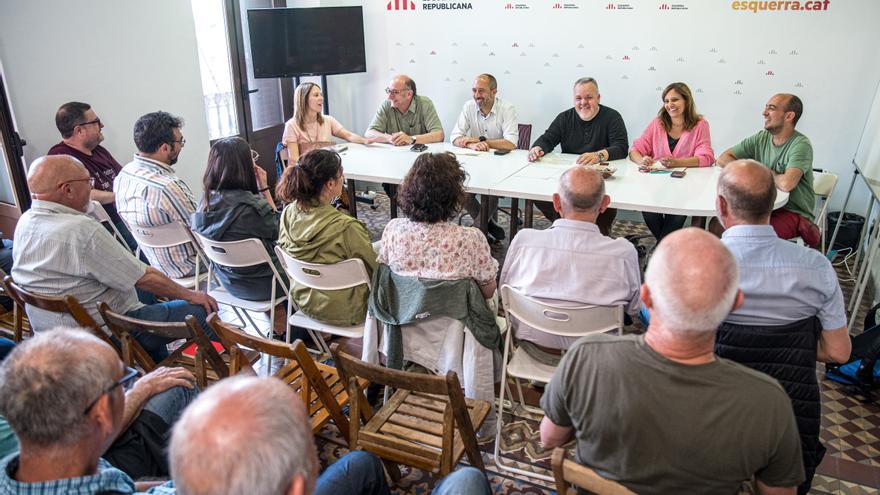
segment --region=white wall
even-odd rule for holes
[[[657,0],[632,0],[626,3],[633,9],[605,9],[609,2],[589,1],[560,2],[577,9],[553,9],[552,1],[471,1],[472,10],[423,10],[424,0],[415,0],[416,11],[388,11],[384,0],[366,2],[325,0],[321,6],[360,5],[364,7],[368,73],[329,77],[331,113],[352,131],[363,132],[384,96],[382,91],[391,75],[405,72],[417,81],[419,93],[433,98],[448,136],[463,102],[470,97],[471,80],[480,72],[491,72],[499,79],[499,94],[516,103],[522,123],[533,123],[533,141],[559,112],[571,106],[571,83],[581,75],[598,78],[603,103],[622,112],[632,143],[660,107],[660,89],[671,81],[686,81],[694,92],[698,108],[711,124],[713,145],[717,154],[761,128],[763,104],[776,92],[794,92],[805,101],[805,113],[797,127],[813,141],[815,156],[814,166],[838,173],[843,181],[830,207],[840,208],[851,173],[851,163],[880,74],[876,21],[880,16],[880,3],[873,0],[831,0],[827,12],[735,12],[728,0],[695,0],[667,3],[687,10],[660,10]],[[850,210],[863,213],[867,203],[866,188],[856,187]],[[524,5],[529,9],[504,9],[506,3]]]
[[[187,144],[175,168],[198,195],[209,147],[192,12],[189,0],[26,0],[0,0],[0,56],[5,68],[7,85],[20,133],[27,142],[25,152],[28,163],[59,141],[60,136],[54,124],[55,110],[65,102],[75,100],[90,103],[104,123],[105,146],[122,165],[128,163],[136,150],[132,138],[133,124],[140,115],[162,109],[185,119],[183,131]]]

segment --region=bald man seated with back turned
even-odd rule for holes
[[[577,440],[576,461],[640,494],[667,493],[707,494],[736,493],[742,482],[755,477],[759,494],[792,494],[804,477],[798,433],[789,398],[775,379],[713,354],[717,327],[730,311],[742,305],[743,295],[738,289],[737,265],[732,255],[715,236],[698,229],[690,228],[673,232],[660,243],[649,263],[640,299],[652,315],[645,335],[613,336],[597,333],[578,340],[563,357],[540,402],[546,415],[540,425],[541,442],[546,449],[564,445],[573,437]],[[701,256],[681,256],[682,252],[697,252]]]
[[[318,477],[319,465],[309,419],[301,398],[281,381],[270,377],[236,376],[219,382],[208,389],[186,410],[173,431],[169,454],[173,481],[150,490],[155,495],[384,495],[389,493],[382,463],[376,455],[360,450],[350,452],[334,462]],[[461,468],[448,476],[431,492],[435,495],[469,494],[474,495],[489,495],[490,491],[485,475],[475,468]]]
[[[102,300],[115,312],[147,321],[182,322],[187,315],[193,315],[209,335],[213,335],[205,324],[207,314],[217,310],[217,302],[204,292],[185,289],[157,270],[144,264],[118,243],[102,225],[86,214],[91,190],[89,173],[79,161],[69,155],[56,155],[37,158],[28,170],[28,185],[33,199],[31,207],[19,220],[15,231],[13,279],[25,289],[39,294],[55,296],[70,295],[76,298],[97,322],[102,321],[96,306]],[[70,315],[50,312],[28,305],[26,309],[32,327],[38,332],[58,326],[78,326]],[[134,336],[157,363],[167,356],[168,339],[144,334]],[[166,297],[169,302],[145,304],[138,299],[154,300],[155,296]]]

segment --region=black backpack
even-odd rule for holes
[[[852,337],[852,353],[849,361],[844,364],[826,364],[826,378],[855,387],[855,393],[863,396],[866,401],[874,401],[873,391],[880,383],[880,327],[875,320],[875,313],[880,307],[879,303],[869,310],[864,322],[864,330],[862,334]]]

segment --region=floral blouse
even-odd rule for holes
[[[387,225],[382,236],[378,262],[388,265],[397,275],[443,280],[451,280],[472,278],[482,285],[491,282],[495,279],[499,263],[491,255],[489,245],[480,230],[472,227],[465,227],[449,222],[427,223],[415,222],[405,218],[397,218],[390,221]]]

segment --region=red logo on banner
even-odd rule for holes
[[[662,3],[664,4],[660,4],[659,9],[660,10],[669,10],[669,8],[670,8],[668,4]]]
[[[606,9],[610,10],[615,9],[617,8],[615,4],[611,3],[609,3],[606,7]]]
[[[415,3],[410,0],[390,0],[387,4],[386,10],[415,10]]]
[[[767,71],[766,74],[768,76],[772,76],[776,74],[771,70]]]
[[[559,3],[555,3],[553,6],[553,9],[561,9],[562,7],[563,6]]]
[[[504,8],[507,9],[513,9],[514,7],[512,3],[507,3]]]

